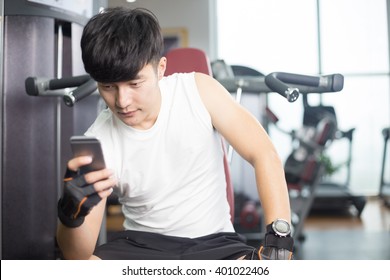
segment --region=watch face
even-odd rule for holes
[[[290,226],[288,222],[284,220],[280,219],[278,219],[273,222],[272,227],[276,234],[280,235],[281,236],[287,236],[289,233],[290,235]]]

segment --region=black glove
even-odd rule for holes
[[[65,226],[73,228],[78,227],[83,224],[85,216],[88,215],[91,210],[94,206],[98,204],[101,199],[97,192],[94,189],[93,185],[86,183],[84,176],[77,173],[68,169],[64,177],[64,187],[63,194],[58,203],[58,216],[60,220]]]
[[[265,235],[264,245],[260,247],[258,252],[258,256],[260,260],[293,260],[293,249],[294,241],[291,235],[284,236],[280,236],[276,234],[273,230],[271,225],[267,225],[267,231]]]

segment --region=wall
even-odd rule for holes
[[[185,28],[188,33],[188,46],[203,49],[208,55],[211,60],[215,59],[216,55],[216,36],[214,36],[215,32],[214,15],[215,0],[143,0],[139,0],[134,3],[128,3],[124,0],[108,0],[108,7],[125,6],[133,8],[138,7],[146,8],[152,11],[158,18],[163,29],[170,28]]]

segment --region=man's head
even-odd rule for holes
[[[93,79],[99,82],[112,82],[125,81],[134,79],[140,70],[147,64],[157,65],[162,55],[164,44],[160,26],[157,19],[153,13],[145,9],[130,9],[120,7],[107,9],[91,18],[84,29],[81,40],[82,57],[86,72],[90,74]]]

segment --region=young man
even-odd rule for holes
[[[92,160],[88,157],[73,158],[69,161],[64,187],[64,193],[58,204],[60,222],[57,238],[64,257],[70,259],[238,259],[247,258],[291,259],[293,242],[289,232],[290,210],[289,199],[282,164],[268,136],[257,120],[231,98],[230,94],[212,77],[198,73],[179,74],[163,77],[168,60],[162,56],[163,40],[158,21],[152,13],[144,9],[112,8],[94,16],[85,27],[81,40],[82,56],[85,69],[98,84],[98,89],[108,108],[101,113],[86,134],[100,139],[108,169],[77,176],[78,169]],[[223,165],[223,151],[220,134],[224,137],[235,150],[254,167],[258,190],[268,226],[265,241],[261,249],[249,247],[235,232],[231,222],[226,194],[226,184]],[[119,234],[118,238],[95,249],[107,198],[113,189],[117,190],[125,218],[125,231]]]

